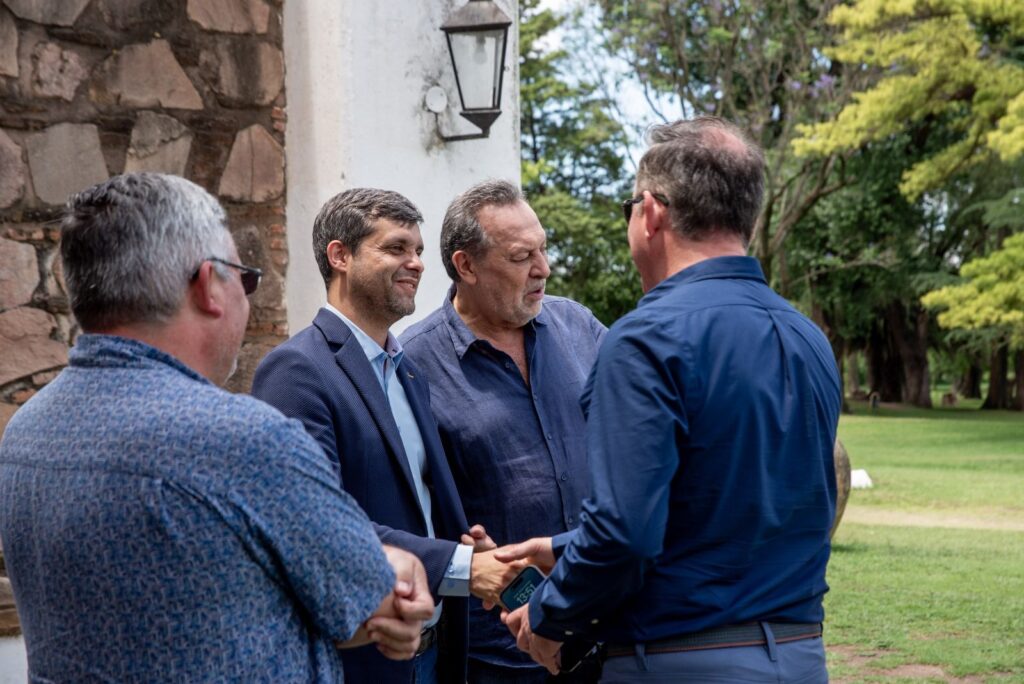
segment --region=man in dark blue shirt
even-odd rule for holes
[[[451,203],[441,228],[442,258],[454,285],[440,308],[401,335],[404,352],[428,377],[432,408],[467,517],[482,524],[497,543],[504,544],[567,532],[577,526],[582,498],[589,493],[584,436],[585,421],[578,401],[606,329],[586,308],[570,300],[543,294],[549,271],[545,251],[546,233],[518,187],[506,181],[490,180],[468,189]],[[544,682],[549,674],[516,648],[515,641],[494,613],[486,611],[479,601],[471,602],[469,681],[473,684],[489,682]]]
[[[547,580],[535,592],[529,605],[504,617],[523,649],[556,672],[560,642],[585,634],[608,642],[604,679],[619,682],[690,681],[828,681],[820,627],[836,489],[832,455],[841,400],[840,382],[829,344],[819,329],[767,286],[757,260],[745,256],[763,195],[763,153],[738,130],[720,119],[704,118],[657,127],[648,135],[651,145],[639,164],[635,197],[624,202],[631,250],[646,292],[637,309],[616,323],[608,333],[583,396],[593,493],[584,503],[580,523]],[[507,551],[505,559],[528,553],[553,562],[549,540],[532,540]]]

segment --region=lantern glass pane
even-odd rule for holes
[[[498,91],[500,81],[506,29],[497,29],[470,33],[449,33],[451,51],[458,77],[463,109],[495,109],[499,107],[498,99],[500,95]]]

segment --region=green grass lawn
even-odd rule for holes
[[[1024,682],[1024,414],[957,409],[928,411],[905,408],[883,408],[873,414],[862,405],[854,404],[855,415],[841,418],[839,434],[849,452],[853,467],[866,469],[876,484],[873,489],[852,491],[847,516],[836,534],[828,578],[832,589],[826,598],[826,636],[833,679],[840,682]],[[856,521],[861,513],[872,513],[886,524],[863,524]]]
[[[1014,516],[1024,520],[1024,413],[947,409],[880,408],[874,415],[862,404],[853,403],[855,415],[841,417],[839,437],[848,450],[853,468],[865,468],[877,486],[873,489],[856,491],[851,501],[860,506],[876,506],[918,510],[948,509],[985,514]]]

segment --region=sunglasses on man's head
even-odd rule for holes
[[[625,220],[628,226],[632,216],[633,205],[643,202],[644,198],[643,194],[639,195],[639,196],[624,200],[621,204]],[[667,207],[670,205],[668,198],[664,195],[660,193],[651,193],[652,197],[663,205]]]
[[[208,257],[203,261],[210,261],[219,263],[239,270],[244,292],[247,295],[251,295],[258,288],[262,275],[261,269],[231,262],[217,257]],[[192,277],[193,279],[198,276],[199,270],[198,267]]]

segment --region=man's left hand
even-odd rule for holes
[[[502,611],[501,618],[516,639],[518,648],[529,654],[534,661],[543,666],[554,676],[560,672],[559,653],[562,643],[554,641],[533,633],[529,621],[529,605],[527,604],[510,613],[506,611]]]

